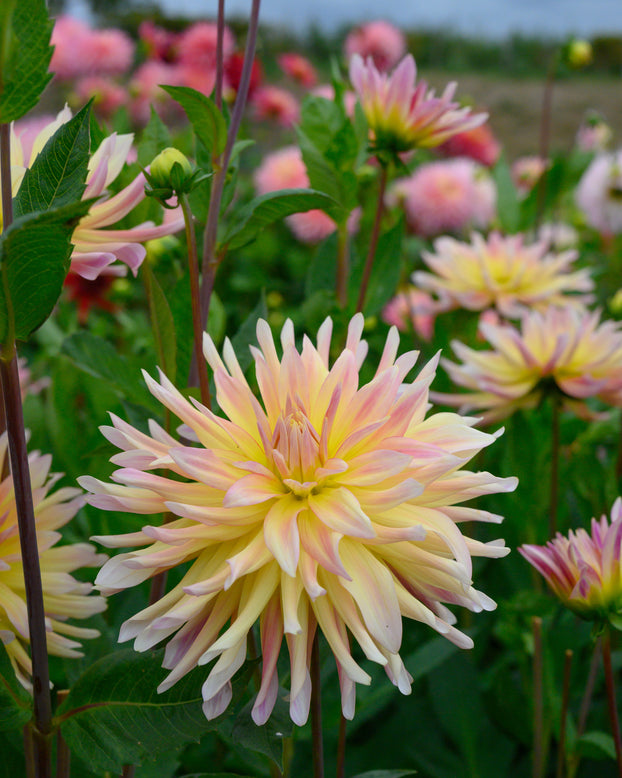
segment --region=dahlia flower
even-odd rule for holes
[[[279,66],[284,73],[305,88],[311,88],[317,84],[317,74],[315,69],[311,62],[305,57],[295,52],[282,53],[278,58],[278,62]]]
[[[622,333],[616,321],[599,322],[599,313],[568,306],[561,308],[551,306],[543,312],[533,311],[523,316],[520,330],[506,323],[480,322],[480,332],[494,349],[485,351],[474,350],[457,341],[452,341],[452,348],[464,364],[458,364],[445,360],[441,361],[455,384],[473,391],[460,394],[431,393],[434,400],[458,407],[463,411],[485,411],[480,417],[486,423],[507,417],[520,408],[532,408],[538,405],[548,390],[555,389],[559,392],[563,407],[584,418],[595,418],[595,413],[584,403],[588,398],[596,397],[608,404],[622,406]]]
[[[375,66],[381,71],[386,71],[395,65],[404,55],[406,51],[406,43],[403,33],[393,25],[383,20],[375,20],[360,26],[349,33],[344,43],[345,54],[348,61],[356,54],[364,58],[371,58]]]
[[[474,611],[492,609],[495,603],[472,587],[471,556],[502,557],[508,552],[501,540],[485,543],[463,536],[458,525],[465,520],[500,521],[501,517],[460,504],[479,495],[514,490],[517,480],[461,470],[463,465],[498,436],[472,429],[473,421],[448,412],[425,418],[436,359],[424,367],[415,381],[403,383],[417,359],[414,351],[397,358],[398,332],[392,328],[373,381],[359,387],[359,374],[368,346],[361,338],[364,317],[359,313],[350,322],[346,347],[331,368],[329,362],[332,322],[328,318],[319,330],[316,347],[305,336],[301,350],[297,349],[291,320],[282,327],[280,360],[267,322],[257,323],[258,348],[252,348],[262,403],[252,394],[228,340],[222,360],[207,334],[203,351],[213,371],[221,418],[197,402],[188,402],[161,373],[159,382],[144,374],[149,390],[184,423],[184,438],[198,438],[199,447],[180,444],[152,420],[148,436],[113,415],[113,426],[101,428],[106,438],[122,450],[111,459],[119,467],[109,484],[85,475],[79,483],[92,493],[87,501],[100,509],[150,514],[167,510],[180,517],[164,526],[146,526],[138,533],[97,538],[110,547],[144,546],[112,558],[101,570],[95,583],[106,593],[117,592],[182,563],[192,562],[180,583],[157,602],[129,619],[121,628],[120,641],[133,639],[136,650],[143,651],[168,638],[163,666],[171,671],[158,690],[166,690],[194,667],[217,659],[202,688],[205,716],[219,716],[231,699],[230,679],[246,659],[248,633],[259,620],[263,663],[261,686],[251,714],[258,725],[268,720],[278,694],[277,660],[284,637],[291,662],[290,715],[297,724],[306,722],[310,699],[309,653],[317,627],[324,634],[338,665],[344,716],[354,716],[355,683],[369,684],[370,678],[351,655],[350,642],[354,638],[369,659],[382,665],[393,683],[408,694],[411,679],[399,656],[403,616],[426,623],[462,648],[472,646],[472,640],[453,626],[455,618],[443,603],[462,605]]]
[[[592,291],[594,285],[587,269],[568,271],[579,254],[573,250],[552,254],[548,249],[549,244],[543,240],[527,245],[523,235],[504,236],[494,231],[486,238],[474,232],[468,244],[449,237],[438,238],[434,243],[434,252],[422,251],[422,258],[432,273],[420,271],[414,273],[413,280],[421,289],[435,295],[446,304],[446,308],[465,308],[477,312],[493,306],[505,317],[516,318],[529,308],[542,310],[550,305],[580,304],[590,302],[591,298],[584,293]]]
[[[54,47],[50,68],[60,79],[69,79],[84,76],[98,75],[102,76],[119,75],[126,73],[132,64],[134,56],[134,42],[124,31],[114,28],[97,30],[80,20],[64,14],[56,20],[52,33],[51,42]]]
[[[487,167],[493,167],[501,154],[501,145],[495,137],[488,123],[484,123],[476,127],[461,132],[454,135],[438,147],[437,151],[448,157],[466,157]]]
[[[129,229],[104,229],[124,218],[144,197],[145,177],[141,172],[133,182],[116,194],[110,196],[106,188],[119,174],[132,150],[133,134],[121,135],[114,133],[103,140],[89,161],[84,198],[99,198],[74,229],[72,240],[74,247],[71,257],[71,271],[88,279],[93,279],[117,260],[128,266],[135,275],[146,254],[142,242],[172,233],[184,228],[183,216],[176,211],[165,214],[165,222],[158,227],[149,221]],[[37,123],[37,133],[34,138],[27,125],[13,127],[11,142],[11,167],[13,196],[17,193],[25,172],[54,133],[71,118],[71,110],[66,106],[53,121],[48,122],[42,129]]]
[[[272,120],[284,127],[291,127],[299,121],[300,115],[300,108],[297,98],[290,92],[277,86],[267,85],[255,89],[252,100],[255,118],[262,120]]]
[[[48,654],[65,657],[81,657],[79,640],[99,636],[96,630],[78,627],[66,622],[70,618],[87,618],[104,610],[107,604],[102,596],[88,596],[93,585],[76,580],[70,573],[82,567],[100,567],[106,556],[96,554],[93,545],[81,543],[63,546],[56,546],[61,536],[57,530],[68,522],[85,502],[80,489],[66,487],[50,493],[51,489],[60,476],[48,474],[52,457],[33,452],[29,456],[37,540],[39,550],[47,633]],[[18,678],[27,688],[32,670],[31,660],[27,650],[29,639],[25,586],[12,475],[0,481],[0,636]],[[3,472],[8,452],[7,433],[0,434],[0,472]]]
[[[411,329],[420,337],[429,342],[433,337],[435,317],[441,310],[439,304],[426,293],[415,287],[411,287],[400,292],[386,304],[382,312],[382,318],[387,324],[397,327],[400,331],[405,332]]]
[[[616,234],[622,232],[622,150],[609,153],[598,153],[583,175],[578,184],[575,195],[577,205],[583,212],[588,224],[606,235]]]
[[[428,238],[448,232],[459,233],[470,227],[486,228],[495,216],[496,208],[496,188],[487,170],[470,159],[457,158],[448,160],[422,164],[408,178],[398,179],[387,193],[387,204],[401,206],[404,210],[408,228],[414,233]]]
[[[601,115],[596,112],[590,112],[583,120],[577,132],[576,139],[576,144],[577,148],[583,151],[594,152],[601,152],[606,151],[613,137],[613,131]]]
[[[456,86],[455,82],[448,85],[441,97],[436,97],[433,90],[428,91],[427,82],[421,81],[415,87],[416,67],[413,55],[407,55],[397,66],[391,76],[378,71],[371,58],[365,61],[356,53],[350,61],[350,79],[360,101],[374,139],[374,148],[396,153],[418,148],[436,147],[456,134],[480,125],[486,120],[487,114],[472,115],[468,107],[460,108],[452,99]]]
[[[589,620],[606,621],[613,620],[616,627],[620,627],[622,612],[622,574],[621,555],[622,533],[622,499],[618,496],[613,505],[609,521],[605,515],[591,520],[591,536],[585,529],[571,530],[567,537],[557,533],[555,538],[544,546],[534,545],[524,545],[518,549],[521,555],[543,575],[551,589],[564,605],[581,617]]]
[[[520,195],[525,196],[530,192],[550,165],[550,162],[538,156],[532,155],[522,157],[518,159],[512,164],[511,173],[513,181]]]

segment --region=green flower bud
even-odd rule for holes
[[[168,147],[158,154],[150,165],[149,178],[151,185],[154,189],[171,189],[176,192],[183,191],[186,184],[193,174],[192,166],[184,154],[177,149],[172,147]]]
[[[588,40],[574,39],[568,44],[567,55],[568,64],[572,67],[579,68],[585,67],[591,63],[593,56],[592,47]]]

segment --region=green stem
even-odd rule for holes
[[[553,56],[548,68],[544,87],[540,119],[539,146],[539,156],[545,163],[548,159],[551,133],[552,115],[553,93],[558,57],[556,52]],[[548,172],[546,166],[537,183],[536,211],[533,230],[537,231],[544,214],[546,198]]]
[[[562,692],[562,699],[560,715],[560,731],[558,747],[558,753],[556,774],[556,778],[563,778],[565,759],[565,750],[566,728],[569,700],[570,678],[570,674],[573,654],[572,650],[568,649],[565,652],[564,670]]]
[[[622,778],[622,741],[620,735],[620,728],[617,710],[615,687],[615,682],[612,669],[611,654],[611,639],[609,627],[607,627],[602,637],[602,651],[606,685],[608,708],[610,721],[615,747],[618,775]]]
[[[363,312],[365,300],[379,238],[382,219],[384,208],[384,199],[388,176],[388,166],[381,163],[377,203],[368,252],[366,257],[356,309],[358,311]]]
[[[184,218],[188,252],[191,293],[191,301],[194,342],[194,356],[197,366],[201,398],[202,402],[207,408],[211,408],[211,400],[206,360],[203,355],[203,329],[201,319],[201,310],[199,276],[199,267],[194,222],[187,195],[182,193],[179,198]]]
[[[559,460],[560,438],[560,410],[558,398],[552,397],[552,423],[551,432],[552,448],[551,452],[550,495],[548,537],[552,539],[557,531],[557,513],[559,482]]]
[[[543,692],[543,662],[542,639],[542,619],[535,616],[532,620],[532,626],[534,645],[533,670],[533,765],[532,774],[533,778],[541,778],[544,774],[544,754],[543,731],[544,715]]]
[[[338,226],[337,233],[337,263],[336,286],[336,298],[339,305],[342,309],[346,307],[348,296],[349,262],[349,236],[347,221],[342,223]]]
[[[17,515],[26,598],[29,638],[31,650],[34,718],[33,739],[35,774],[38,778],[51,778],[51,760],[50,737],[52,718],[44,607],[35,520],[23,415],[17,356],[14,339],[10,338],[3,344],[0,362],[0,378],[6,416],[9,455]],[[0,127],[0,186],[3,211],[3,230],[7,229],[12,222],[10,152],[10,126],[3,123]]]
[[[324,778],[324,765],[323,742],[322,720],[321,707],[321,680],[319,650],[319,633],[316,632],[313,643],[311,657],[311,682],[312,686],[311,697],[312,732],[313,752],[313,778]]]
[[[222,106],[222,92],[224,69],[224,57],[223,53],[224,47],[224,30],[225,26],[224,13],[224,0],[218,0],[217,25],[216,65],[215,98],[216,105],[220,110]]]

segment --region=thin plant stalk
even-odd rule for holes
[[[346,745],[347,721],[342,711],[340,718],[337,754],[337,763],[336,778],[345,778],[345,759]]]
[[[559,485],[559,460],[560,438],[560,408],[558,399],[554,396],[552,399],[551,454],[550,489],[549,522],[548,531],[548,538],[553,538],[557,530],[557,512]]]
[[[539,158],[545,163],[548,159],[551,134],[552,118],[553,92],[558,60],[557,52],[555,53],[548,68],[544,87],[540,117],[539,142]],[[536,212],[534,222],[534,230],[538,229],[544,214],[546,200],[547,182],[547,170],[545,167],[537,183],[536,204]]]
[[[23,727],[23,741],[25,757],[25,774],[26,778],[36,778],[34,755],[34,747],[32,725],[30,722]]]
[[[29,636],[31,650],[34,718],[33,741],[36,778],[51,778],[51,747],[50,736],[52,715],[44,607],[36,530],[18,370],[18,362],[14,339],[11,334],[3,345],[0,361],[0,377],[6,417],[10,465],[13,481],[25,586]],[[3,229],[7,229],[12,222],[10,154],[10,126],[3,123],[0,127],[0,186],[3,209]]]
[[[542,638],[542,618],[534,617],[532,621],[532,628],[534,644],[533,669],[533,765],[532,774],[533,778],[541,778],[544,774],[544,753],[543,730],[544,714],[543,691],[543,661]]]
[[[596,641],[593,649],[588,676],[579,712],[576,735],[576,739],[579,739],[585,731],[589,712],[591,706],[601,655],[601,638],[599,637]],[[579,766],[581,756],[575,752],[569,760],[568,769],[568,778],[574,778]]]
[[[206,361],[203,356],[203,329],[201,321],[199,275],[199,267],[194,222],[187,195],[182,193],[179,197],[185,224],[185,231],[188,250],[189,270],[190,278],[194,349],[194,354],[197,365],[201,401],[207,408],[211,408],[211,400]]]
[[[224,70],[224,31],[225,27],[224,0],[218,0],[217,25],[216,60],[215,100],[217,106],[220,110],[222,106],[222,94]]]
[[[388,176],[388,168],[387,164],[381,164],[380,173],[377,204],[368,251],[365,262],[356,310],[362,312],[364,307],[365,300],[370,279],[377,247],[384,208],[384,200]]]
[[[135,765],[124,765],[122,774],[122,778],[134,778],[135,773],[136,769]]]
[[[564,669],[562,691],[562,699],[560,715],[560,730],[557,761],[556,778],[564,778],[565,752],[566,729],[569,701],[570,677],[573,654],[572,650],[568,649],[565,652]]]
[[[615,747],[618,775],[622,778],[622,742],[620,734],[620,727],[617,709],[615,686],[615,682],[612,669],[611,654],[611,640],[609,627],[607,627],[602,637],[602,643],[601,643],[607,695],[608,709],[613,738]]]
[[[349,234],[347,220],[338,226],[337,233],[337,262],[336,285],[336,298],[339,305],[342,309],[346,307],[348,298],[349,262]]]
[[[56,736],[56,750],[57,754],[56,761],[56,778],[70,778],[71,764],[71,754],[68,746],[59,729]],[[59,704],[63,702],[69,694],[69,690],[58,691],[57,700]]]
[[[312,688],[311,695],[312,739],[313,747],[313,778],[324,778],[324,765],[323,742],[322,720],[321,705],[321,681],[319,647],[319,634],[316,632],[313,643],[311,657],[311,665],[310,667]]]

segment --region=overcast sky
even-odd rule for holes
[[[359,22],[367,19],[384,18],[406,28],[446,26],[456,31],[487,36],[504,36],[512,31],[551,36],[609,34],[622,33],[622,0],[262,0],[261,17],[266,22],[287,24],[297,30],[302,30],[312,22],[329,31],[342,24]],[[178,14],[199,15],[215,15],[217,0],[157,0],[164,9]],[[247,14],[250,5],[249,0],[225,0],[227,13]]]

